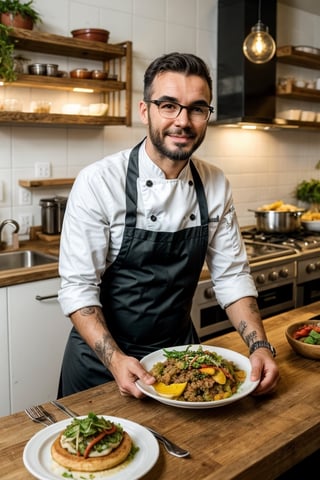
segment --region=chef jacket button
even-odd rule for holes
[[[150,219],[152,219],[150,220],[154,222],[158,219],[157,218],[155,215],[151,215]]]
[[[147,180],[146,182],[146,186],[151,187],[153,186],[153,182],[151,180]]]
[[[193,181],[192,180],[188,180],[190,181],[188,182],[189,186],[193,186]]]
[[[190,220],[195,220],[196,218],[197,217],[193,214],[190,215]]]

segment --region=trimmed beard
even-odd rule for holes
[[[152,124],[149,124],[149,134],[151,142],[160,154],[174,161],[184,161],[188,160],[191,156],[197,149],[202,143],[205,137],[206,131],[205,129],[194,145],[187,151],[181,150],[178,144],[177,146],[178,150],[172,151],[166,148],[164,144],[163,139],[165,136],[169,134],[169,131],[163,131],[163,138],[160,135],[159,130],[152,129]],[[184,133],[188,135],[194,136],[190,129],[181,129],[179,133]]]

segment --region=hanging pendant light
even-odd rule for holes
[[[252,62],[258,64],[266,63],[272,59],[275,53],[276,49],[276,45],[274,40],[269,33],[269,28],[262,23],[261,18],[261,0],[259,0],[258,22],[251,28],[251,32],[245,39],[243,45],[243,52],[247,59]]]

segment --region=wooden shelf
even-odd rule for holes
[[[124,117],[109,116],[105,115],[101,116],[79,115],[47,113],[14,112],[1,111],[0,114],[0,124],[7,125],[15,124],[17,126],[23,126],[27,125],[32,126],[69,127],[99,127],[121,125],[127,125],[127,119]]]
[[[277,48],[277,61],[279,62],[288,64],[305,68],[320,70],[320,55],[299,51],[293,46],[282,46]]]
[[[18,87],[67,91],[72,91],[76,88],[89,89],[97,93],[105,94],[104,102],[109,104],[109,115],[99,116],[51,114],[39,114],[24,112],[14,112],[0,111],[0,124],[10,124],[38,126],[58,126],[101,127],[113,125],[131,125],[132,81],[132,42],[128,41],[116,44],[80,40],[70,37],[23,29],[13,28],[10,32],[10,36],[14,43],[16,49],[44,53],[51,55],[57,55],[74,57],[86,60],[97,60],[103,62],[102,69],[118,76],[118,80],[73,79],[69,77],[55,77],[19,74],[16,82],[5,82],[6,87]]]
[[[19,185],[22,187],[28,188],[43,187],[54,187],[59,186],[64,187],[73,185],[75,179],[73,178],[45,178],[43,179],[23,179],[19,180]]]
[[[74,91],[75,88],[81,88],[90,89],[96,93],[107,93],[117,91],[125,90],[126,86],[125,82],[110,80],[103,81],[83,79],[75,79],[68,77],[55,77],[36,75],[19,74],[17,80],[9,83],[5,83],[6,86],[23,87],[44,89],[48,89],[68,91]]]
[[[72,37],[67,37],[43,32],[39,32],[32,30],[13,28],[9,36],[14,40],[15,46],[18,49],[55,55],[68,56],[79,58],[104,61],[126,56],[127,52],[126,46],[128,42],[116,44],[79,40]]]
[[[282,98],[286,98],[296,100],[315,102],[320,102],[320,90],[315,89],[295,87],[293,79],[287,79],[287,81],[282,83],[277,86],[277,96]]]

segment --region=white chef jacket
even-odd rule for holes
[[[87,166],[78,175],[69,195],[64,218],[60,246],[59,271],[61,278],[61,287],[59,291],[59,300],[63,313],[67,316],[81,308],[94,305],[101,306],[99,285],[104,272],[113,262],[117,256],[121,245],[126,211],[126,199],[125,190],[127,167],[131,148],[117,153]],[[216,298],[222,308],[245,296],[257,296],[255,285],[251,275],[245,248],[240,232],[233,203],[230,185],[223,172],[218,168],[195,157],[192,158],[203,183],[208,205],[209,221],[209,234],[206,261],[213,282]],[[166,179],[163,172],[148,156],[143,142],[139,152],[139,177],[137,181],[137,227],[142,229],[166,232],[171,232],[200,225],[200,213],[189,162],[176,179]],[[146,186],[146,180],[152,180],[153,187]]]

